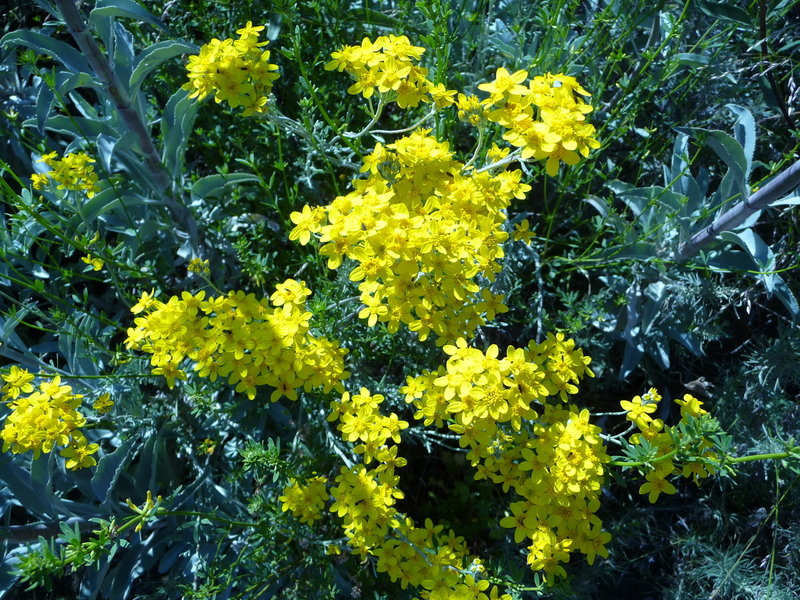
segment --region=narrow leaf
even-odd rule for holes
[[[98,463],[94,475],[91,480],[91,486],[98,500],[105,502],[123,470],[132,457],[137,442],[137,438],[132,438],[125,441],[113,452],[104,456]]]
[[[28,47],[41,54],[53,56],[72,71],[91,73],[91,69],[82,54],[75,48],[67,44],[40,33],[28,30],[18,30],[5,35],[0,41],[0,46],[5,47],[15,45]]]

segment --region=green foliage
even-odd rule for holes
[[[309,526],[281,510],[280,496],[291,481],[336,474],[356,456],[326,419],[338,392],[300,392],[298,402],[270,402],[268,385],[250,402],[222,377],[213,382],[191,372],[173,388],[152,373],[149,357],[125,347],[134,304],[152,290],[160,300],[204,289],[210,297],[238,289],[267,298],[285,278],[304,279],[311,288],[312,331],[347,347],[348,391],[365,387],[386,397],[383,409],[411,422],[413,413],[399,390],[408,377],[443,364],[441,349],[403,329],[394,334],[360,320],[359,285],[327,267],[316,240],[305,246],[289,240],[292,213],[347,193],[365,155],[426,115],[427,107],[406,111],[391,103],[376,116],[375,105],[347,93],[348,75],[323,69],[333,50],[381,35],[405,35],[422,47],[430,81],[470,94],[499,68],[569,74],[590,91],[601,148],[552,178],[534,161],[519,164],[532,191],[509,206],[507,231],[527,218],[534,233],[530,243],[507,241],[503,268],[490,287],[511,309],[477,330],[476,347],[521,345],[559,330],[590,354],[596,378],[583,384],[581,397],[621,461],[654,467],[661,451],[652,443],[628,444],[618,402],[655,385],[669,398],[695,393],[714,414],[680,421],[672,439],[678,456],[692,456],[706,439],[720,456],[701,459],[727,477],[677,482],[677,493],[652,506],[637,493],[642,481],[610,464],[599,515],[612,539],[593,567],[572,559],[568,579],[550,587],[525,565],[524,551],[500,525],[509,500],[496,484],[475,480],[456,434],[415,423],[404,433],[401,510],[420,523],[429,517],[468,539],[470,553],[483,556],[493,583],[516,598],[595,598],[615,594],[671,598],[791,598],[800,594],[798,578],[798,360],[797,196],[789,193],[691,256],[680,256],[684,244],[789,166],[798,149],[793,69],[800,57],[795,2],[541,1],[432,0],[389,2],[149,2],[101,0],[78,9],[86,30],[70,36],[64,0],[15,6],[0,28],[0,195],[0,375],[17,365],[45,380],[59,377],[82,397],[86,442],[100,445],[92,468],[69,470],[61,456],[0,453],[1,598],[411,598],[414,594],[350,553],[334,514]],[[213,38],[230,38],[248,21],[261,25],[281,74],[272,91],[268,118],[245,118],[227,105],[192,100],[185,89],[185,59]],[[93,196],[51,184],[32,188],[30,176],[47,171],[40,158],[52,151],[91,155],[100,187]],[[474,150],[478,134],[451,111],[425,123],[465,163]],[[504,145],[501,128],[486,128],[480,143]],[[681,418],[666,402],[657,415],[671,426]],[[92,407],[105,393],[114,404],[109,412]],[[208,261],[208,272],[193,270],[191,260]],[[5,400],[0,415],[5,420],[14,408]]]

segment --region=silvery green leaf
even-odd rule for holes
[[[134,96],[138,93],[139,88],[147,76],[165,62],[183,54],[196,53],[200,50],[196,45],[179,41],[168,40],[154,44],[146,49],[135,59],[133,69],[129,81],[129,87],[131,95]]]
[[[661,369],[667,371],[670,367],[671,362],[670,359],[668,342],[661,332],[654,332],[648,339],[649,344],[652,348],[651,355],[656,361]]]
[[[669,338],[673,339],[681,344],[696,356],[702,356],[703,352],[702,347],[698,339],[690,333],[684,331],[680,331],[674,328],[666,327],[663,330]]]
[[[644,304],[641,321],[642,333],[647,336],[654,321],[667,297],[666,290],[666,285],[662,282],[658,281],[650,284],[645,289],[644,293],[647,300]]]
[[[85,72],[77,73],[73,73],[65,71],[59,71],[56,75],[56,88],[60,93],[65,95],[70,92],[78,88],[85,87],[102,88],[102,85],[91,75]]]
[[[109,573],[103,583],[103,593],[104,597],[122,600],[128,598],[132,587],[142,572],[141,559],[143,555],[148,549],[157,533],[153,531],[148,537],[140,542],[137,538],[132,538],[130,545],[126,548]]]
[[[115,150],[118,145],[122,148],[129,148],[136,145],[136,137],[132,132],[127,131],[120,137],[113,137],[106,134],[99,135],[96,140],[96,147],[103,166],[108,173],[112,173],[112,160]]]
[[[699,131],[705,131],[707,135],[706,142],[726,164],[729,170],[728,175],[732,176],[734,184],[739,188],[740,200],[744,200],[748,198],[749,194],[748,179],[749,169],[749,164],[743,147],[736,139],[723,131],[715,130],[708,130],[696,129]],[[728,193],[728,197],[723,199],[728,199],[732,194]]]
[[[260,181],[258,176],[248,173],[235,172],[226,174],[217,174],[204,177],[198,180],[192,187],[192,195],[203,198],[214,197],[224,193],[230,187],[244,183],[251,183]]]
[[[721,232],[719,237],[724,240],[737,244],[747,252],[753,260],[754,264],[758,269],[766,271],[774,268],[774,255],[770,247],[751,229],[738,232],[725,231]]]
[[[27,350],[27,346],[20,336],[14,331],[24,317],[29,313],[30,309],[26,306],[22,305],[14,312],[8,311],[8,319],[0,314],[0,342],[3,346],[9,346],[23,352]]]
[[[784,305],[795,320],[800,313],[800,308],[796,297],[783,279],[779,274],[775,274],[775,277],[773,287],[773,292]]]
[[[770,206],[793,206],[800,205],[800,196],[793,195],[776,201],[770,204]]]
[[[50,86],[43,82],[42,82],[39,87],[36,104],[36,123],[39,134],[43,136],[45,132],[45,124],[50,115],[55,98],[55,96]]]
[[[623,359],[623,363],[620,369],[619,378],[620,380],[624,380],[639,364],[644,354],[644,348],[640,345],[627,340],[625,347]]]
[[[103,133],[113,134],[110,125],[108,117],[96,120],[79,117],[69,117],[62,115],[54,115],[49,118],[46,124],[47,130],[65,135],[70,139],[77,138],[76,131],[80,131],[83,136],[90,137],[96,137]]]
[[[756,269],[760,271],[759,278],[762,282],[769,293],[772,293],[775,280],[775,273],[772,272],[775,264],[774,255],[770,247],[750,228],[740,232],[735,232],[729,231],[721,232],[719,237],[724,240],[735,243],[744,249],[751,258]]]
[[[734,104],[727,104],[726,108],[732,111],[737,116],[737,120],[734,126],[734,136],[736,140],[742,147],[746,161],[746,168],[745,177],[749,178],[755,148],[756,134],[755,122],[752,114],[747,108]]]
[[[74,91],[69,93],[68,96],[82,116],[92,120],[96,120],[100,118],[96,108],[80,94]]]
[[[91,486],[97,499],[102,502],[106,501],[117,480],[134,455],[138,440],[134,437],[125,441],[117,448],[112,452],[104,456],[99,460],[91,480]]]
[[[177,179],[182,171],[184,162],[186,148],[192,132],[195,118],[199,109],[200,104],[197,100],[189,98],[189,92],[180,88],[170,98],[162,115],[161,126],[162,136],[164,140],[162,160],[168,172],[173,178]]]
[[[30,474],[15,463],[15,455],[4,452],[0,452],[0,479],[11,492],[19,503],[28,511],[39,517],[46,517],[51,514],[52,508],[51,504],[47,501],[47,497],[35,492],[30,483]]]
[[[729,250],[725,250],[716,253],[704,263],[713,270],[719,272],[743,272],[753,268],[753,260],[747,253],[743,252]]]
[[[115,41],[113,59],[111,63],[118,84],[126,90],[132,73],[134,58],[133,36],[121,23],[115,22],[113,28]]]
[[[73,72],[92,72],[87,62],[83,56],[77,49],[70,45],[40,33],[28,30],[18,30],[5,35],[0,41],[0,46],[20,45],[30,48],[36,52],[42,54],[52,56]]]
[[[93,24],[100,19],[112,17],[124,17],[133,19],[137,21],[148,23],[160,29],[167,31],[166,27],[162,21],[153,15],[139,4],[133,0],[98,0],[89,16],[89,22]]]
[[[584,202],[586,202],[596,209],[602,218],[606,219],[608,217],[609,211],[607,202],[603,199],[597,196],[588,196],[590,197],[584,198]]]

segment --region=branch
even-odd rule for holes
[[[169,178],[164,169],[152,140],[149,132],[137,113],[132,108],[129,94],[119,83],[108,61],[89,32],[87,26],[73,0],[55,0],[69,31],[94,72],[106,89],[127,128],[135,134],[138,140],[146,162],[153,174],[154,182],[159,189],[166,189],[170,183]]]
[[[789,193],[800,184],[800,159],[775,177],[766,185],[740,204],[724,213],[710,225],[693,236],[689,242],[682,244],[675,256],[676,261],[683,262],[699,250],[713,241],[720,232],[733,229],[745,221],[748,217]]]
[[[165,170],[148,129],[138,113],[133,109],[128,91],[119,83],[111,65],[91,35],[82,16],[73,0],[54,0],[69,31],[92,69],[106,90],[120,115],[125,126],[136,136],[146,164],[152,174],[154,187],[161,192],[168,191],[171,183],[170,177]],[[198,230],[195,220],[188,208],[165,194],[164,199],[176,221],[186,227],[193,247],[196,251],[198,244]]]

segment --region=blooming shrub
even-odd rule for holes
[[[589,275],[577,294],[572,275],[610,264],[636,244],[634,229],[659,230],[666,206],[686,225],[699,189],[677,140],[667,187],[633,191],[616,181],[607,186],[626,200],[635,222],[594,194],[594,179],[611,178],[601,167],[570,169],[600,146],[587,90],[571,75],[529,70],[556,62],[500,52],[528,69],[497,68],[484,82],[486,48],[472,48],[460,59],[476,68],[448,73],[448,15],[418,2],[437,32],[418,47],[405,35],[388,34],[314,55],[300,26],[279,40],[285,89],[272,89],[279,72],[251,20],[230,39],[214,39],[200,48],[179,41],[150,39],[160,19],[143,19],[131,33],[116,18],[148,13],[134,1],[104,3],[84,18],[67,0],[54,15],[76,37],[81,53],[45,34],[4,36],[2,44],[44,44],[60,70],[51,77],[28,55],[24,63],[41,81],[34,112],[20,122],[49,137],[35,148],[66,147],[41,156],[49,171],[31,175],[31,189],[42,190],[42,209],[29,188],[17,193],[2,220],[2,288],[14,309],[0,311],[4,464],[12,503],[42,521],[0,530],[3,539],[50,536],[4,560],[30,589],[87,566],[82,593],[123,599],[133,593],[133,577],[159,577],[160,593],[185,597],[359,597],[394,583],[416,600],[511,600],[526,592],[548,593],[603,557],[613,573],[628,544],[611,544],[622,522],[599,510],[621,502],[609,469],[636,470],[644,479],[635,485],[650,503],[692,488],[679,480],[731,474],[741,461],[800,457],[793,441],[781,451],[735,458],[731,439],[695,396],[685,394],[673,415],[654,388],[604,413],[605,400],[578,397],[588,377],[608,391],[611,342],[586,356],[588,326],[625,338],[622,380],[641,359],[643,334],[667,363],[666,336],[693,350],[692,337],[665,320],[667,263],[659,251],[655,284],[616,275]],[[603,137],[649,129],[620,124],[619,97],[632,94],[647,70],[638,67],[610,101],[603,94],[611,68],[600,77],[570,59],[557,68],[577,73],[602,100]],[[158,113],[141,82],[165,61],[191,52],[183,82]],[[745,110],[732,137],[709,131],[729,169],[755,166]],[[588,241],[580,219],[555,217],[587,189],[600,216]],[[470,523],[449,503],[498,486]],[[273,147],[216,162],[223,140],[238,151],[263,134],[275,137]],[[364,101],[356,111],[323,85],[336,71],[352,78],[339,89]],[[203,114],[198,103],[209,96],[238,110]],[[188,140],[192,133],[204,136],[190,170],[185,168]],[[408,468],[422,458],[433,470],[456,471],[456,480]],[[791,310],[791,294],[778,277],[769,286]],[[753,256],[770,256],[752,236],[739,238]],[[279,37],[283,7],[275,6],[268,37]],[[617,248],[600,235],[611,226],[628,245]],[[86,147],[110,176],[101,183],[89,153],[66,151]],[[725,174],[721,191],[747,186]],[[650,504],[634,496],[638,524]],[[119,320],[130,304],[131,326],[121,330]],[[349,121],[365,117],[369,124],[351,133]],[[302,99],[283,113],[277,106],[293,96]],[[595,278],[603,283],[602,303],[591,289]],[[613,325],[603,303],[622,311]],[[136,55],[133,40],[142,38],[151,45]],[[262,283],[281,281],[268,296]],[[499,19],[490,36],[503,38]]]

